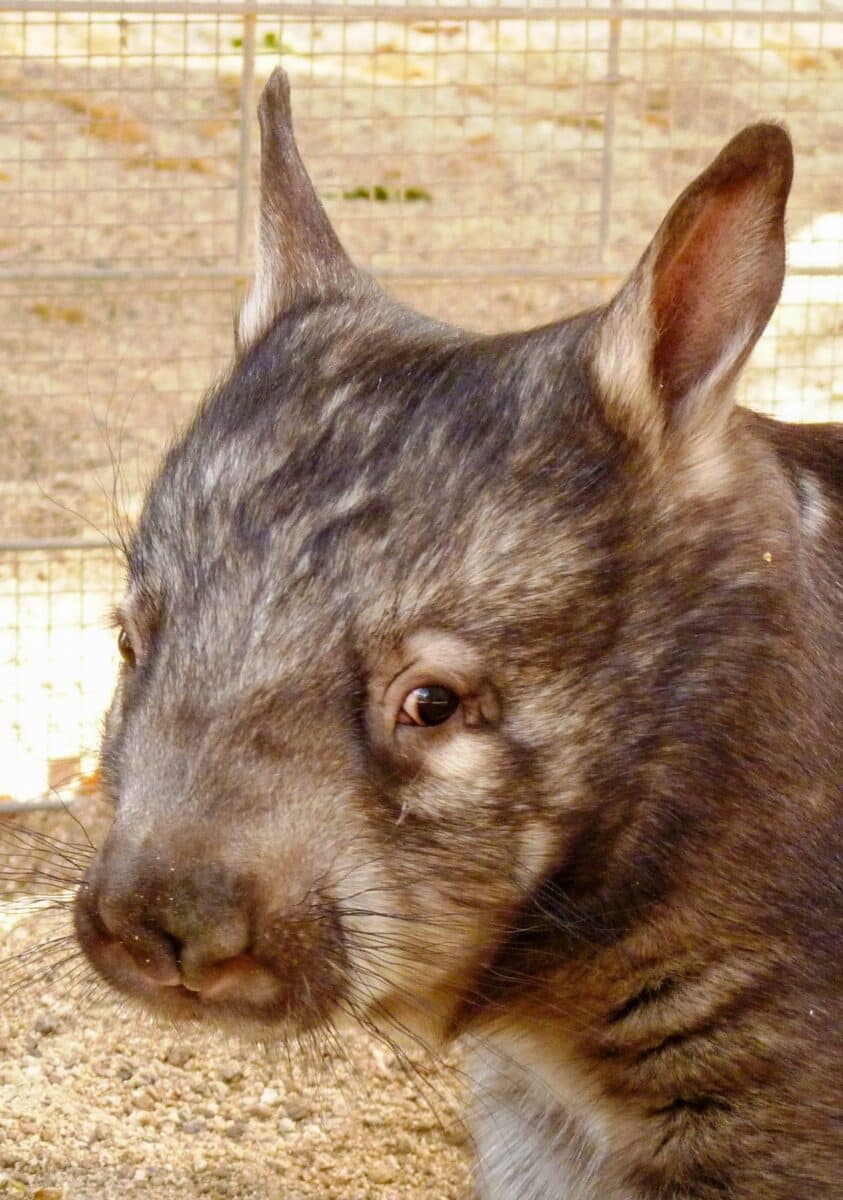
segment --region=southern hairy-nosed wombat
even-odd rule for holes
[[[787,427],[734,407],[734,382],[778,299],[784,268],[784,212],[792,171],[790,139],[774,124],[745,128],[676,202],[630,279],[609,305],[522,335],[479,337],[424,319],[392,301],[349,262],[316,197],[293,144],[286,77],[276,70],[261,99],[262,197],[258,273],[240,319],[237,362],[162,464],[133,537],[119,634],[124,661],[102,754],[116,821],[76,898],[77,937],[96,969],[117,988],[163,1013],[286,1033],[317,1028],[341,1013],[438,1043],[471,1034],[479,1192],[489,1200],[817,1200],[843,1197],[843,823],[840,718],[843,705],[843,435],[833,427]]]

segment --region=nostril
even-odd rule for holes
[[[166,950],[179,971],[181,973],[181,966],[183,950],[183,943],[179,939],[162,928],[156,931],[162,945]]]
[[[183,986],[196,993],[209,997],[217,994],[226,987],[226,981],[248,969],[249,956],[244,954],[216,962],[210,962],[196,966],[183,977]]]
[[[147,975],[162,986],[173,987],[179,986],[183,983],[181,965],[182,945],[176,938],[162,930],[147,930],[148,939],[156,939],[158,952],[154,957],[145,953],[142,962],[133,954],[136,962]]]
[[[136,967],[151,981],[161,986],[176,987],[182,983],[180,964],[180,948],[178,942],[162,931],[148,925],[137,925],[114,930],[112,937],[112,946],[119,952],[127,953]]]
[[[251,933],[248,915],[241,911],[232,911],[225,915],[219,914],[216,919],[195,930],[181,948],[179,963],[183,985],[193,991],[204,992],[210,981],[216,980],[222,970],[232,963],[238,964],[242,960],[251,962],[250,951]]]
[[[116,970],[121,975],[129,968],[138,971],[150,981],[160,986],[174,987],[181,984],[180,962],[181,946],[177,939],[157,927],[139,913],[135,913],[117,897],[107,894],[86,882],[80,887],[75,906],[75,924],[80,944],[94,963],[109,973]]]

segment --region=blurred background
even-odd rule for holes
[[[117,661],[107,612],[120,594],[122,564],[113,544],[135,515],[156,459],[231,355],[233,322],[252,261],[258,139],[254,105],[264,80],[279,59],[291,75],[298,141],[309,169],[347,249],[395,294],[430,314],[485,331],[527,327],[607,298],[640,253],[673,197],[738,127],[763,115],[785,119],[797,146],[797,177],[789,217],[789,275],[782,302],[743,380],[743,401],[791,420],[843,417],[843,5],[804,0],[688,0],[680,5],[609,2],[520,4],[199,0],[0,0],[0,806],[9,807],[96,783],[96,744]]]

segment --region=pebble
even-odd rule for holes
[[[408,1132],[427,1133],[441,1129],[442,1126],[441,1117],[433,1112],[429,1108],[425,1108],[420,1112],[415,1113],[408,1123]]]
[[[45,1036],[55,1033],[58,1028],[60,1023],[58,1018],[55,1014],[49,1013],[45,1013],[38,1016],[35,1021],[33,1027],[35,1033],[41,1036]]]
[[[423,1105],[417,1106],[391,1052],[360,1038],[350,1038],[348,1059],[327,1057],[328,1068],[312,1081],[308,1064],[270,1051],[168,1030],[169,1035],[115,1022],[113,1012],[64,1013],[48,994],[15,1010],[15,1031],[0,1059],[0,1200],[261,1200],[270,1198],[336,1200],[398,1200],[447,1200],[469,1194],[460,1132],[420,1136],[415,1130],[428,1122]],[[9,1014],[0,1012],[0,1044],[5,1036]],[[41,1050],[42,1058],[26,1055],[24,1045]],[[251,1104],[261,1119],[249,1118]]]
[[[248,1115],[256,1118],[260,1120],[266,1120],[271,1119],[274,1115],[274,1110],[268,1106],[258,1103],[254,1103],[248,1106],[247,1111]]]
[[[382,1078],[388,1078],[392,1075],[395,1060],[393,1055],[383,1047],[376,1045],[371,1050],[376,1074]]]
[[[313,1106],[297,1096],[291,1096],[286,1099],[284,1103],[284,1109],[288,1117],[295,1121],[301,1121],[312,1115],[313,1111]]]
[[[470,1134],[466,1125],[460,1120],[446,1126],[444,1130],[444,1137],[446,1142],[451,1145],[457,1147],[465,1145],[470,1141]]]
[[[382,1159],[371,1164],[368,1168],[367,1173],[372,1182],[380,1184],[388,1184],[394,1182],[400,1172],[400,1168],[398,1163],[394,1156],[387,1156]]]
[[[168,1048],[165,1055],[165,1060],[170,1064],[182,1068],[194,1057],[194,1052],[192,1048],[186,1045],[177,1043]]]
[[[182,1132],[191,1135],[195,1135],[203,1133],[206,1128],[206,1121],[202,1118],[194,1118],[183,1122],[181,1126]]]

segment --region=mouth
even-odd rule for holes
[[[114,990],[140,1003],[152,1014],[174,1021],[200,1022],[225,1027],[249,1025],[259,1027],[262,1032],[284,1032],[307,1033],[325,1024],[337,1002],[335,997],[328,999],[325,988],[311,984],[296,989],[270,969],[246,956],[225,965],[223,976],[202,987],[188,986],[182,979],[163,982],[154,980],[135,964],[126,950],[118,944],[112,944],[94,955],[86,950],[86,955],[99,976]]]

